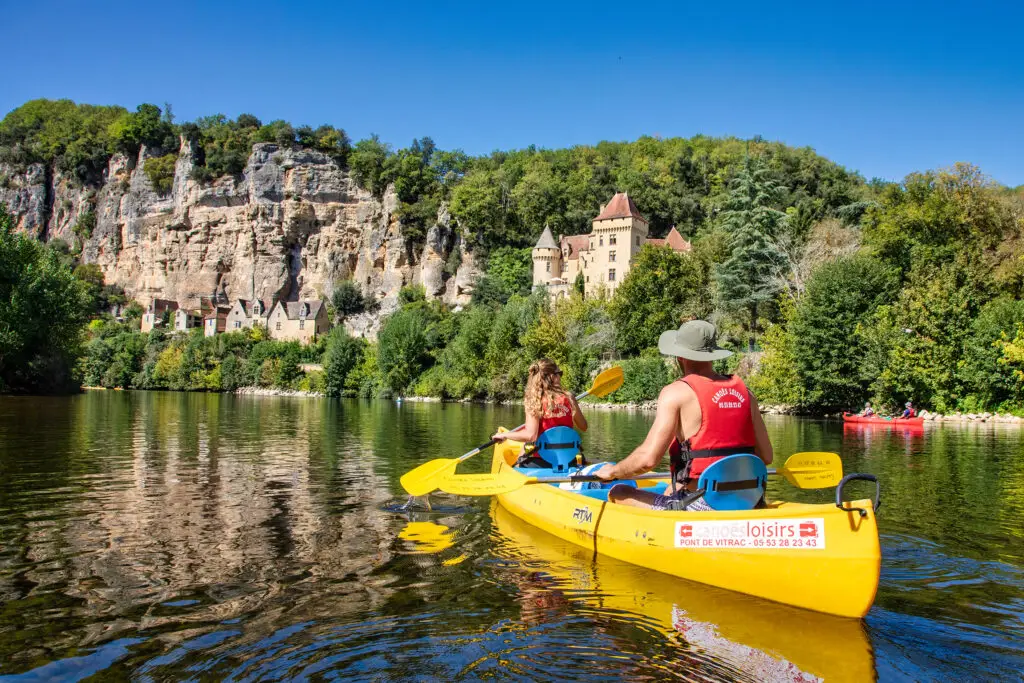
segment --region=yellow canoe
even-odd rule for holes
[[[874,602],[879,579],[881,554],[875,516],[869,499],[848,504],[868,510],[866,516],[828,504],[770,502],[765,509],[745,511],[682,512],[646,510],[613,504],[547,484],[533,484],[497,497],[498,503],[512,514],[549,533],[595,552],[663,573],[789,605],[839,616],[862,618]],[[492,473],[512,469],[512,475],[523,476],[512,468],[522,444],[507,441],[496,445],[492,462]]]
[[[537,560],[544,562],[541,572],[555,580],[544,587],[545,591],[559,591],[606,614],[634,615],[639,623],[651,624],[673,640],[680,635],[694,654],[687,664],[695,680],[702,677],[699,669],[701,661],[723,662],[760,680],[808,681],[812,680],[864,682],[876,679],[873,652],[863,622],[804,611],[685,581],[605,557],[594,558],[591,551],[552,536],[523,521],[497,503],[492,506],[493,552],[500,557],[527,562],[531,571],[538,571]]]

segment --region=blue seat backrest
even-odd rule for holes
[[[555,473],[565,473],[576,466],[576,456],[582,453],[582,443],[579,435],[573,428],[562,426],[549,428],[541,434],[536,441],[537,455],[550,464]]]
[[[767,468],[761,459],[751,454],[734,454],[726,457],[714,463],[703,471],[698,481],[697,488],[706,490],[702,498],[715,510],[744,510],[753,509],[763,497],[767,482]]]

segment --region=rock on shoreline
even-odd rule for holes
[[[234,393],[238,395],[265,396],[298,397],[310,397],[319,398],[324,397],[324,394],[317,392],[309,392],[292,390],[258,387],[240,387]]]

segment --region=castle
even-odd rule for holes
[[[648,223],[627,193],[617,193],[607,205],[602,205],[598,216],[593,220],[592,229],[589,235],[560,236],[557,243],[549,228],[545,228],[538,242],[532,251],[534,289],[544,286],[554,296],[568,296],[578,276],[582,275],[585,296],[593,296],[603,289],[610,297],[629,271],[633,258],[645,244],[670,247],[677,252],[690,252],[691,244],[673,227],[665,239],[648,239]]]

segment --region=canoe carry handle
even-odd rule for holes
[[[874,482],[876,486],[873,508],[876,513],[881,504],[880,495],[880,483],[875,475],[862,473],[850,473],[843,477],[836,489],[836,506],[845,510],[857,510],[862,518],[867,516],[867,511],[861,508],[851,506],[847,507],[844,503],[843,496],[843,490],[845,485],[850,481],[859,480]]]

